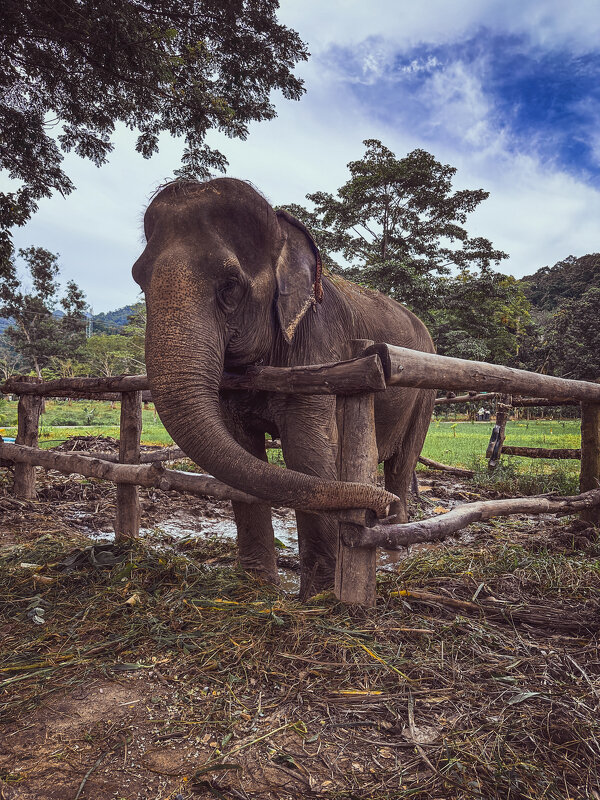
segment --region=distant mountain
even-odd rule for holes
[[[578,258],[570,256],[551,267],[546,266],[540,269],[532,275],[524,277],[521,281],[524,292],[532,305],[532,310],[545,317],[553,312],[566,300],[578,300],[592,287],[600,288],[600,253],[593,253]]]
[[[12,324],[14,320],[5,318],[0,318],[0,337],[8,327]],[[59,309],[58,309],[53,312],[53,317],[60,318],[64,316],[65,312]]]
[[[133,308],[130,304],[115,310],[94,315],[93,320],[93,327],[94,333],[119,333],[121,327],[127,324],[128,318],[133,312]]]
[[[97,334],[102,333],[112,334],[116,333],[120,333],[120,329],[128,323],[128,318],[134,311],[133,305],[127,305],[112,311],[106,312],[93,315],[93,332]],[[0,337],[11,323],[11,319],[0,318]],[[53,316],[60,318],[64,315],[64,311],[58,309],[53,312]]]

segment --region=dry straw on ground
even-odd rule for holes
[[[0,748],[0,791],[8,798],[142,797],[295,798],[299,797],[451,799],[600,798],[600,662],[597,638],[600,627],[600,551],[593,531],[578,523],[520,519],[471,529],[472,541],[462,546],[444,545],[422,550],[379,578],[377,609],[353,613],[325,595],[307,604],[249,580],[235,568],[233,544],[200,539],[185,551],[144,542],[131,547],[92,547],[78,529],[82,518],[111,518],[113,487],[58,478],[45,486],[37,503],[0,498],[2,545],[0,568],[0,710],[5,731]],[[182,501],[165,495],[153,501],[165,505]]]

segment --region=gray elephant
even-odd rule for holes
[[[321,272],[321,260],[316,245],[304,225],[285,212],[276,212],[248,182],[222,177],[208,182],[176,181],[163,187],[151,202],[143,218],[147,246],[133,268],[133,277],[145,292],[148,315],[146,353],[148,377],[158,413],[173,439],[197,464],[226,483],[266,501],[259,504],[233,503],[238,535],[239,558],[242,567],[271,582],[278,580],[270,503],[295,504],[301,567],[301,598],[333,586],[338,526],[335,517],[324,512],[355,506],[381,508],[382,489],[336,481],[337,434],[334,396],[291,396],[262,392],[219,391],[222,372],[256,364],[291,366],[339,361],[346,342],[365,338],[433,353],[433,343],[422,321],[388,297]],[[407,493],[433,410],[434,391],[394,387],[376,395],[375,408],[379,460],[384,462],[385,488],[395,495],[392,511],[405,522]],[[280,437],[287,470],[267,463],[264,432]]]

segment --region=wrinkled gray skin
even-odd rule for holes
[[[279,367],[339,361],[345,341],[367,339],[433,352],[432,340],[420,320],[393,300],[335,277],[322,276],[323,303],[314,303],[315,247],[304,227],[291,218],[278,216],[251,184],[223,177],[206,183],[176,182],[160,190],[145,213],[146,248],[132,269],[134,277],[145,292],[148,315],[146,342],[147,372],[158,412],[174,441],[201,467],[230,485],[266,500],[257,506],[233,502],[241,566],[269,581],[278,581],[270,505],[300,498],[304,508],[327,510],[351,506],[360,501],[375,507],[360,485],[336,483],[337,434],[334,396],[279,396],[262,392],[218,392],[222,372],[258,362]],[[375,404],[379,459],[385,463],[385,488],[399,497],[392,510],[405,522],[407,492],[433,409],[433,391],[396,388],[376,395]],[[338,525],[332,516],[297,511],[303,599],[333,585]],[[267,463],[264,445],[264,432],[281,438],[286,470]]]

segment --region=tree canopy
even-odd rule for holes
[[[31,288],[27,289],[19,278],[15,261],[11,258],[4,272],[4,279],[0,284],[0,316],[9,318],[11,324],[6,328],[4,335],[14,351],[21,356],[23,365],[41,377],[42,370],[53,358],[73,357],[84,344],[86,320],[85,313],[87,307],[83,293],[72,280],[67,283],[65,292],[59,301],[59,286],[57,280],[59,269],[57,256],[42,248],[30,247],[19,251],[20,256],[25,262],[31,281]],[[61,316],[56,316],[57,306],[62,308]]]
[[[452,181],[457,169],[438,161],[428,152],[418,149],[399,159],[377,139],[363,141],[366,148],[363,158],[348,164],[350,178],[335,195],[319,191],[306,195],[314,206],[312,212],[298,205],[284,206],[310,227],[329,267],[338,270],[345,261],[345,274],[353,280],[378,289],[422,314],[432,308],[439,293],[439,277],[450,274],[452,267],[463,271],[472,268],[485,269],[505,258],[506,254],[494,248],[488,239],[469,236],[463,226],[467,217],[489,194],[482,189],[452,191]]]
[[[98,165],[104,164],[113,147],[111,137],[118,122],[139,133],[136,148],[145,158],[158,151],[160,134],[166,132],[186,141],[180,174],[200,177],[227,164],[224,155],[205,144],[207,131],[217,129],[232,137],[246,138],[248,122],[269,119],[276,115],[269,93],[276,88],[287,98],[298,99],[303,91],[302,82],[291,73],[296,63],[308,54],[297,33],[277,22],[278,0],[55,0],[3,0],[0,19],[0,168],[18,183],[13,190],[0,194],[0,259],[11,257],[10,227],[24,224],[36,209],[40,198],[69,193],[75,188],[61,166],[64,152],[73,151]]]
[[[508,257],[486,238],[469,236],[464,226],[468,216],[489,194],[482,189],[453,191],[452,183],[456,168],[440,163],[431,153],[418,149],[399,159],[377,139],[364,140],[366,150],[362,159],[348,163],[350,178],[334,195],[319,191],[306,195],[313,205],[312,211],[296,204],[284,206],[311,229],[327,267],[359,283],[379,290],[408,306],[427,323],[440,353],[465,358],[506,362],[517,359],[521,333],[530,326],[529,307],[520,284],[512,278],[494,271],[490,266]]]
[[[543,327],[543,341],[539,349],[544,359],[544,366],[547,371],[568,378],[587,380],[600,380],[600,329],[598,325],[600,302],[600,287],[592,286],[577,299],[567,299],[558,308]]]

